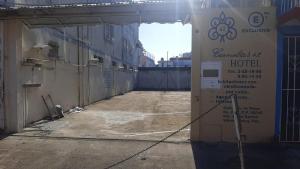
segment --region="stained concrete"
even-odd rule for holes
[[[98,102],[85,108],[87,110],[77,113],[73,113],[67,114],[65,118],[50,122],[46,121],[41,121],[34,124],[20,133],[15,134],[0,141],[0,168],[72,168],[103,168],[108,165],[140,150],[150,145],[174,131],[190,121],[190,92],[132,92],[124,95],[115,97],[111,99]],[[169,139],[168,142],[162,144],[123,165],[115,168],[146,169],[195,169],[192,150],[189,141],[189,127],[182,132]]]
[[[121,96],[114,97],[108,100],[101,101],[86,107],[84,112],[67,114],[65,118],[50,122],[46,121],[37,122],[30,127],[25,129],[26,132],[20,133],[17,135],[32,135],[34,136],[43,135],[59,137],[96,138],[124,139],[153,140],[158,140],[176,130],[190,121],[190,92],[131,92]],[[184,130],[184,131],[169,139],[169,141],[187,141],[189,138],[189,128]]]
[[[104,141],[72,140],[42,139],[18,137],[9,137],[1,141],[0,148],[0,168],[3,169],[102,169],[110,165],[115,162],[125,158],[130,155],[150,145],[152,143],[146,142],[141,142],[133,141],[129,142],[125,141]],[[157,147],[113,169],[194,169],[194,161],[190,144],[181,144],[163,143]]]

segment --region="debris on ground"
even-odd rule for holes
[[[77,106],[77,107],[74,108],[69,110],[69,113],[79,113],[85,110],[85,109]]]
[[[50,94],[49,94],[45,96],[42,96],[43,101],[46,107],[49,114],[49,116],[51,119],[52,120],[58,119],[64,117],[63,113],[63,109],[62,106],[58,105],[55,105],[53,100]]]
[[[60,118],[64,117],[64,113],[63,109],[61,105],[55,105],[55,107],[56,115],[57,113]]]

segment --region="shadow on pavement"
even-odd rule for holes
[[[245,158],[245,168],[248,169],[300,169],[300,145],[294,144],[248,144],[244,146]],[[238,154],[238,149],[236,144],[226,143],[216,143],[212,144],[200,142],[193,142],[192,147],[195,163],[197,169],[240,169],[240,162]]]
[[[5,131],[0,130],[0,140],[4,139],[9,136],[9,135],[4,132]]]

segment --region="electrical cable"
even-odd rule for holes
[[[116,162],[113,164],[103,169],[110,169],[123,163],[141,154],[163,142],[169,138],[180,132],[187,127],[199,120],[208,114],[219,106],[224,103],[226,103],[226,100],[232,96],[228,96],[230,97],[225,97],[224,102],[220,102],[212,107],[207,111],[204,113],[203,113],[193,120],[176,131],[172,133],[160,140],[144,149],[124,159],[120,161]]]

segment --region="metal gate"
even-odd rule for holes
[[[282,100],[281,121],[281,133],[280,140],[284,142],[300,142],[300,37],[291,36],[284,38],[284,59],[282,88],[281,93]]]

